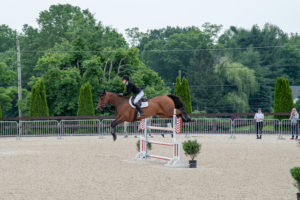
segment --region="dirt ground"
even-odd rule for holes
[[[277,136],[263,136],[263,140],[256,140],[254,135],[237,135],[237,139],[229,139],[228,135],[196,135],[189,138],[198,140],[202,145],[201,153],[197,156],[198,164],[198,169],[180,168],[170,168],[163,166],[166,162],[161,160],[145,161],[136,161],[132,159],[137,155],[136,144],[137,138],[130,137],[126,139],[120,135],[115,143],[109,135],[100,140],[96,136],[64,137],[61,141],[54,137],[35,137],[23,138],[19,141],[14,138],[0,138],[0,200],[7,200],[83,200],[141,199],[145,200],[162,199],[243,200],[291,200],[296,199],[296,189],[293,185],[293,181],[289,171],[293,166],[300,166],[300,147],[286,135],[284,140],[277,140]],[[161,146],[153,146],[152,154],[171,156],[171,148]],[[171,141],[170,137],[163,139],[159,136],[154,137],[160,141]],[[188,157],[183,154],[183,160],[188,161]],[[182,136],[178,138],[182,141],[187,140]]]

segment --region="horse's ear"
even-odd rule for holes
[[[105,88],[104,90],[100,92],[100,96],[105,96],[106,94]]]

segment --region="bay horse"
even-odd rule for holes
[[[116,140],[115,127],[119,124],[125,121],[129,122],[133,122],[133,121],[151,117],[151,116],[158,115],[162,118],[167,118],[172,117],[174,113],[174,109],[176,109],[176,115],[182,117],[183,122],[191,121],[191,119],[187,113],[185,112],[183,103],[180,98],[174,95],[159,96],[152,98],[148,100],[148,107],[142,108],[144,112],[144,117],[137,117],[136,115],[135,108],[132,108],[129,103],[129,98],[121,96],[115,93],[109,92],[105,92],[105,90],[100,93],[97,108],[101,113],[103,111],[107,104],[111,104],[115,107],[116,111],[116,118],[111,124],[111,132],[114,141]]]

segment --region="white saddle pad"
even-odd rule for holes
[[[142,102],[141,107],[142,108],[148,107],[148,101],[146,102]],[[136,108],[132,103],[132,97],[129,98],[129,103],[132,108]]]

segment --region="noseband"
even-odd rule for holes
[[[102,101],[102,98],[101,100],[102,102],[102,105],[101,103],[100,107],[102,110],[108,105],[104,104],[104,100]],[[101,95],[100,97],[101,98]]]

